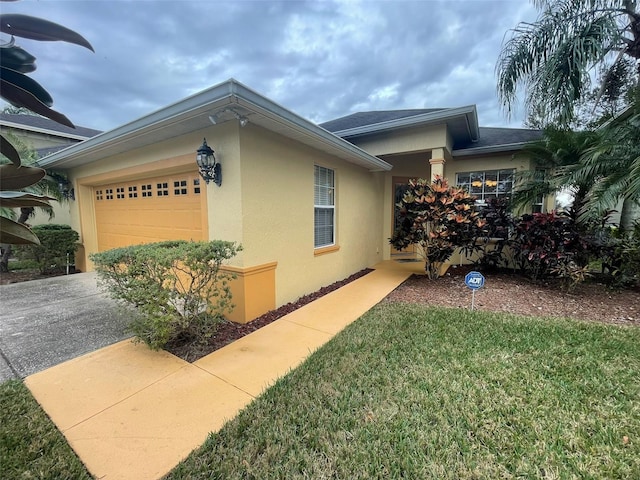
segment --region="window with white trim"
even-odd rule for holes
[[[314,248],[330,246],[335,244],[335,175],[333,170],[315,165],[314,168]]]
[[[456,174],[456,184],[464,188],[477,198],[477,203],[484,204],[488,199],[507,196],[511,195],[513,188],[515,170],[511,169],[506,169],[502,170],[495,170],[468,172],[461,172]]]
[[[532,205],[532,213],[543,213],[544,211],[544,196],[541,195],[536,198]]]
[[[534,201],[532,205],[532,213],[544,213],[544,205],[545,199],[544,195],[539,195]],[[536,167],[535,172],[535,178],[537,182],[543,182],[546,176],[546,169],[540,167]]]

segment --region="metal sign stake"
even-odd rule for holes
[[[480,273],[476,271],[470,271],[465,277],[465,283],[472,291],[472,296],[471,311],[473,311],[475,307],[475,291],[484,286],[485,280],[484,276]]]

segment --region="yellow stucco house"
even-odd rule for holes
[[[75,185],[75,200],[71,206],[71,226],[80,233],[82,245],[76,265],[82,270],[93,269],[87,255],[115,247],[171,239],[218,239],[239,242],[244,248],[228,267],[238,275],[233,291],[236,308],[230,318],[241,323],[358,271],[394,256],[388,241],[394,224],[394,203],[406,179],[442,174],[452,182],[468,185],[482,199],[510,192],[515,170],[530,168],[529,162],[514,155],[524,143],[540,136],[540,132],[530,130],[479,128],[476,107],[358,113],[317,126],[232,79],[139,119],[48,156],[40,162],[42,167],[64,170]],[[221,185],[204,182],[199,174],[195,156],[205,137],[221,167]]]

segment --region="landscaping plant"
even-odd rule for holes
[[[606,274],[613,285],[618,286],[633,286],[640,283],[640,222],[636,222],[631,230],[625,231],[624,229],[613,227],[602,228],[594,240],[594,249],[601,264],[602,268],[602,274]]]
[[[480,255],[473,265],[485,272],[495,271],[501,268],[506,268],[513,264],[512,251],[510,247],[516,223],[510,209],[510,198],[489,198],[479,214],[485,223],[482,228],[475,228],[476,235],[472,243],[462,248],[462,253],[469,256],[477,251]]]
[[[478,229],[486,225],[475,208],[475,198],[464,188],[450,186],[445,178],[436,176],[433,182],[423,179],[409,180],[408,188],[400,202],[396,205],[400,210],[401,221],[399,226],[394,232],[390,240],[394,248],[401,250],[413,244],[417,244],[425,262],[426,273],[430,279],[438,278],[441,264],[449,259],[457,247],[472,245]]]
[[[584,279],[589,256],[589,244],[577,227],[575,221],[568,215],[558,212],[544,213],[524,214],[517,223],[512,243],[511,243],[517,267],[524,273],[536,280],[553,275],[567,278],[576,283]]]
[[[35,262],[41,274],[53,273],[63,271],[69,263],[74,264],[75,253],[78,247],[79,234],[68,225],[50,224],[44,224],[32,227],[32,231],[36,234],[40,241],[40,245],[20,245],[15,248],[15,254],[18,259],[22,261],[30,260]]]
[[[0,96],[14,107],[22,107],[44,117],[71,128],[75,128],[72,122],[64,115],[52,109],[53,97],[36,81],[27,75],[36,70],[36,58],[16,43],[15,37],[41,41],[62,41],[81,46],[93,51],[91,44],[83,37],[74,31],[50,21],[21,14],[3,13],[0,16],[0,31],[3,35],[0,44],[2,52],[0,56],[0,78],[2,85]],[[0,213],[0,244],[38,244],[38,237],[24,224],[35,207],[50,207],[48,202],[55,199],[35,192],[25,191],[45,177],[45,170],[37,167],[24,165],[19,152],[3,133],[0,137],[0,154],[11,162],[0,164],[0,209],[20,209],[20,217],[16,220]]]
[[[230,283],[234,276],[221,268],[224,262],[232,258],[241,250],[241,246],[227,241],[193,242],[179,240],[125,247],[90,255],[101,281],[112,297],[134,307],[140,313],[130,324],[130,332],[153,349],[161,349],[170,341],[182,340],[186,342],[204,342],[215,333],[216,326],[226,313],[232,310]]]

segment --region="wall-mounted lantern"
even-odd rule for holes
[[[74,189],[71,184],[68,180],[64,179],[65,180],[60,180],[58,184],[59,190],[64,200],[75,200],[75,193]]]
[[[216,185],[221,186],[221,167],[220,163],[216,161],[213,150],[208,146],[205,138],[201,147],[197,151],[196,161],[199,169],[200,174],[207,184],[212,180]]]

